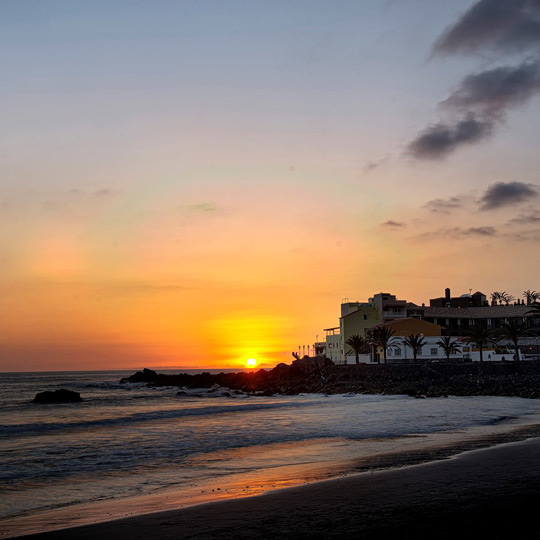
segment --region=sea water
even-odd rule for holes
[[[120,384],[119,380],[132,372],[98,372],[13,373],[0,375],[0,533],[13,535],[164,508],[165,500],[171,507],[219,497],[251,495],[269,489],[327,477],[347,469],[353,459],[396,449],[410,443],[412,437],[427,437],[431,434],[464,432],[524,419],[540,412],[537,400],[499,397],[455,397],[419,400],[407,396],[347,395],[252,396],[205,389],[191,390],[179,395],[176,387],[151,388],[143,384]],[[36,392],[60,388],[81,392],[83,403],[33,405]]]

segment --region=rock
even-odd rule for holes
[[[44,404],[49,403],[72,403],[79,402],[83,401],[79,393],[72,391],[64,389],[59,389],[61,390],[49,391],[37,393],[32,403]]]
[[[158,377],[158,375],[156,371],[146,368],[144,368],[143,371],[139,371],[127,378],[121,379],[120,383],[124,383],[128,382],[132,383],[145,382],[151,382],[155,381]]]

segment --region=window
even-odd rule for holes
[[[437,356],[438,354],[438,348],[434,347],[435,348],[431,348],[431,356]]]
[[[364,316],[364,320],[367,320],[367,314],[364,314],[363,318]]]
[[[394,350],[394,354],[397,356],[401,356],[402,352],[400,348],[399,347],[395,347]]]

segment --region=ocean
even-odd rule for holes
[[[0,537],[12,536],[177,507],[222,498],[254,495],[271,490],[351,473],[375,456],[403,452],[511,429],[517,425],[538,422],[540,404],[535,400],[505,397],[459,397],[416,399],[406,396],[358,395],[310,395],[265,397],[231,393],[219,388],[190,390],[178,396],[176,387],[150,388],[142,384],[119,384],[120,379],[134,373],[123,371],[0,374]],[[83,403],[38,405],[31,402],[37,392],[62,388],[80,392]]]

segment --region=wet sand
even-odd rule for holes
[[[480,450],[469,451],[449,459],[395,469],[364,473],[269,493],[255,497],[229,500],[80,527],[27,536],[36,539],[119,540],[152,538],[157,540],[271,538],[289,539],[306,538],[355,538],[372,539],[395,538],[453,538],[464,535],[490,539],[515,537],[520,534],[535,535],[538,525],[536,516],[540,505],[540,437],[521,442],[514,442]]]

